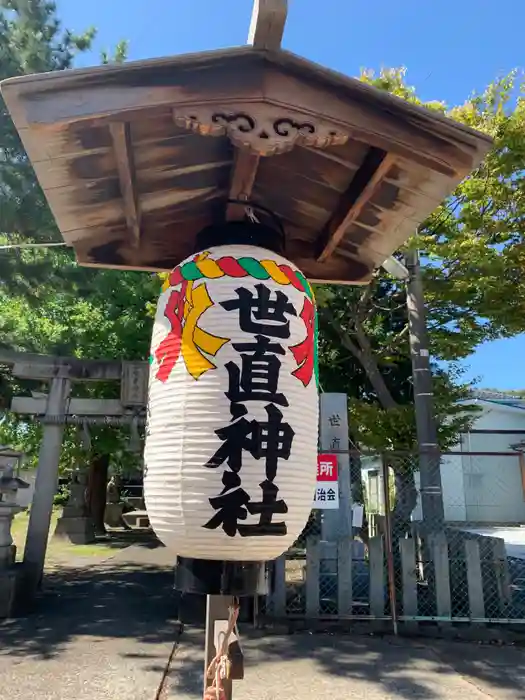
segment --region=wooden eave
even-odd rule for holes
[[[211,222],[243,217],[244,206],[227,199],[249,199],[271,209],[282,219],[286,232],[286,254],[313,281],[365,284],[373,270],[398,248],[466,175],[478,166],[491,146],[490,138],[425,108],[421,108],[279,49],[271,50],[249,47],[7,79],[1,83],[2,93],[65,241],[73,246],[81,265],[165,271],[193,252],[196,233]]]

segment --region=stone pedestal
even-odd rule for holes
[[[129,527],[123,518],[123,515],[125,504],[121,502],[120,495],[120,478],[113,474],[108,484],[106,497],[107,499],[105,511],[104,521],[107,526],[113,528],[120,528],[129,529]]]
[[[9,506],[0,502],[0,572],[9,568],[14,564],[16,556],[16,547],[13,542],[11,534],[11,526],[14,515],[22,510],[16,506]]]
[[[109,526],[114,528],[118,527],[122,527],[123,523],[122,517],[124,505],[121,503],[107,503],[105,509],[105,513],[104,518],[105,524]]]
[[[63,509],[62,516],[58,519],[54,534],[55,537],[60,537],[65,538],[74,544],[86,544],[95,541],[95,536],[93,523],[88,514],[85,498],[86,488],[86,478],[84,474],[76,472],[73,476],[70,488],[70,496],[67,504]]]
[[[58,519],[55,529],[54,536],[66,538],[74,544],[87,544],[95,541],[94,527],[91,518],[84,516],[76,516],[68,517],[64,515]]]

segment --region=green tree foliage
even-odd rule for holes
[[[515,73],[490,85],[481,96],[473,96],[463,105],[450,110],[441,101],[423,104],[494,137],[494,147],[488,157],[427,220],[409,245],[418,247],[422,256],[427,317],[434,368],[435,407],[441,448],[446,449],[453,445],[458,433],[468,428],[475,416],[473,412],[466,413],[456,402],[467,397],[470,387],[461,383],[461,374],[454,365],[445,370],[438,360],[455,361],[466,357],[482,342],[525,331],[524,282],[524,187],[525,111],[524,86]],[[321,376],[325,390],[346,390],[351,398],[350,421],[355,443],[376,450],[415,450],[416,438],[404,287],[380,270],[367,289],[323,287],[318,290],[321,324]],[[404,69],[363,72],[361,79],[413,103],[421,105],[415,89],[406,84]],[[413,469],[417,461],[406,458],[393,463],[398,488],[412,495],[399,503],[404,521],[415,503]]]
[[[429,309],[429,326],[435,356],[444,359],[456,359],[468,356],[475,345],[494,338],[510,336],[524,331],[525,307],[525,279],[522,273],[525,266],[525,84],[522,73],[515,71],[491,83],[481,95],[474,95],[462,105],[448,109],[443,102],[422,103],[413,87],[406,86],[404,69],[383,70],[378,76],[366,71],[361,79],[412,102],[437,110],[457,121],[488,134],[494,139],[494,147],[479,168],[463,181],[452,195],[437,208],[421,228],[416,242],[426,263],[424,270],[426,298]]]
[[[405,84],[405,69],[386,69],[377,75],[370,71],[363,72],[361,79],[411,102],[439,111],[467,125],[490,134],[495,139],[494,147],[482,165],[459,185],[455,192],[433,213],[410,244],[418,246],[422,255],[426,303],[432,355],[437,360],[453,361],[467,357],[477,345],[485,341],[522,332],[525,325],[524,224],[525,103],[524,84],[517,71],[491,84],[482,95],[471,97],[465,104],[449,110],[443,102],[421,102],[414,88]],[[358,365],[361,379],[367,376],[369,389],[359,386],[359,397],[378,401],[386,409],[406,400],[406,379],[409,375],[406,317],[404,313],[404,289],[380,271],[370,287],[363,292],[354,288],[322,288],[320,296],[324,326],[329,325]],[[405,392],[402,396],[393,384],[395,377],[399,377]],[[385,380],[387,392],[378,377]],[[437,377],[445,377],[441,369]],[[370,356],[376,361],[370,366]]]
[[[158,294],[160,282],[150,274],[85,268],[77,265],[72,250],[61,247],[0,250],[0,345],[15,350],[79,357],[145,359],[148,353],[150,327],[145,308]],[[67,69],[71,67],[76,54],[90,49],[95,33],[93,27],[80,36],[63,29],[57,17],[55,3],[38,0],[2,0],[0,4],[0,79],[28,73]],[[57,242],[62,240],[5,105],[0,100],[0,245]],[[81,443],[79,430],[72,426],[66,428],[61,467],[69,470],[80,460],[96,462],[110,454],[122,464],[131,458],[126,449],[130,430],[90,427],[91,444],[87,452]],[[0,442],[20,447],[27,452],[29,465],[36,462],[41,430],[39,426],[6,414],[0,426]],[[43,388],[30,382],[15,382],[5,369],[0,374],[0,386],[3,408],[8,407],[12,394]],[[74,387],[77,394],[106,397],[119,392],[117,386],[78,386]],[[106,51],[101,58],[104,63],[125,60],[126,42],[119,42],[112,56]]]

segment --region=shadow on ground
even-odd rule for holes
[[[58,569],[46,574],[42,592],[36,601],[31,612],[0,624],[0,653],[13,656],[36,655],[43,659],[58,656],[74,636],[87,635],[94,637],[131,638],[141,642],[154,644],[174,641],[174,625],[178,618],[177,596],[173,590],[173,567],[164,547],[150,537],[119,553],[117,557],[85,567]],[[125,556],[131,550],[133,555]],[[114,538],[116,549],[118,540]]]
[[[246,679],[235,683],[233,695],[241,700],[277,697],[326,697],[330,696],[385,698],[419,698],[428,700],[449,699],[468,693],[474,698],[502,698],[515,700],[525,698],[525,653],[520,649],[509,647],[494,647],[468,643],[433,640],[416,641],[402,638],[301,633],[287,636],[266,636],[248,632],[242,638],[246,667]],[[185,656],[172,666],[169,675],[170,697],[201,698],[203,634],[188,628],[182,634],[180,644]]]
[[[168,673],[169,697],[201,698],[204,639],[202,628],[204,609],[203,600],[186,596],[180,601],[173,589],[173,563],[165,548],[149,536],[137,542],[137,533],[120,533],[119,537],[135,544],[105,562],[97,562],[89,567],[58,570],[46,576],[44,591],[33,614],[0,624],[0,653],[14,669],[36,657],[41,661],[59,659],[73,640],[84,639],[87,645],[96,645],[98,638],[110,640],[110,654],[143,664],[147,670],[164,673],[168,657],[159,653],[159,645],[169,648],[177,641],[179,612],[186,625]],[[473,698],[484,697],[525,699],[525,650],[512,647],[497,647],[449,641],[414,640],[372,636],[300,633],[287,636],[254,633],[246,623],[240,628],[246,662],[246,680],[236,683],[234,694],[239,700],[275,697],[358,697],[421,698],[429,700],[458,697],[470,691]],[[137,652],[131,645],[119,646],[119,640],[137,641]],[[303,693],[305,687],[309,688],[310,695]]]
[[[100,545],[107,548],[119,550],[130,546],[131,545],[145,547],[151,549],[162,547],[162,545],[152,532],[151,530],[135,528],[130,530],[116,529],[110,530],[104,535],[97,535],[94,542],[90,545]]]

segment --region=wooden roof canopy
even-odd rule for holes
[[[280,49],[286,16],[286,0],[255,0],[248,46],[169,58],[11,78],[1,84],[3,95],[65,241],[73,246],[80,264],[124,269],[167,270],[192,253],[196,234],[207,225],[222,220],[242,219],[247,208],[228,199],[249,200],[265,206],[281,218],[286,232],[286,255],[313,281],[361,284],[368,281],[373,270],[397,249],[468,173],[478,166],[491,145],[490,137]]]

